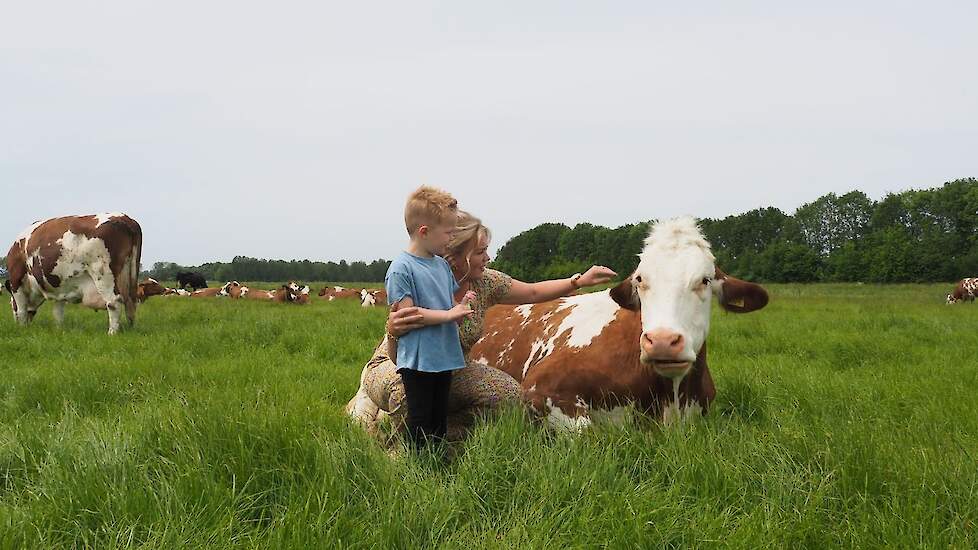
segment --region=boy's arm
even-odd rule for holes
[[[471,309],[466,306],[467,312],[463,310],[463,306],[456,306],[451,310],[432,310],[424,308],[417,308],[417,312],[422,315],[421,324],[427,326],[441,324],[454,321],[472,313]],[[397,339],[388,334],[387,337],[387,346],[388,356],[396,366],[397,348]],[[414,307],[413,300],[409,295],[398,302],[392,304],[392,308],[400,309],[403,308]]]
[[[437,325],[452,322],[458,322],[462,319],[471,315],[474,313],[469,303],[475,298],[476,294],[470,291],[463,298],[461,303],[457,304],[450,310],[434,310],[418,307],[417,311],[422,317],[420,322],[425,326]],[[397,348],[397,339],[388,333],[387,336],[387,346],[388,356],[396,366]],[[398,309],[414,307],[413,299],[408,296],[392,305],[392,309]]]
[[[426,326],[442,324],[457,321],[474,313],[468,303],[468,295],[461,302],[449,310],[435,310],[418,307],[417,312],[422,315],[421,323]],[[415,306],[411,297],[406,297],[396,303],[396,307],[399,309]]]

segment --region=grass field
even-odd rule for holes
[[[709,359],[719,396],[707,418],[667,429],[649,423],[601,427],[577,438],[551,433],[515,411],[480,427],[450,464],[412,455],[392,461],[382,448],[348,423],[341,409],[357,387],[359,372],[383,329],[384,309],[362,310],[355,301],[325,302],[315,297],[309,307],[213,299],[154,298],[140,308],[137,328],[109,338],[105,314],[68,307],[64,330],[55,329],[48,304],[29,329],[16,328],[8,311],[0,315],[0,546],[8,548],[86,546],[103,548],[250,547],[262,548],[571,547],[645,548],[667,546],[716,547],[976,547],[978,532],[978,305],[943,305],[949,286],[774,285],[769,308],[743,317],[714,310]]]

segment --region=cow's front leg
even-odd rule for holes
[[[58,327],[63,327],[64,317],[65,302],[59,301],[55,301],[52,305],[52,311],[54,319]]]

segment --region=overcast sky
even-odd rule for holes
[[[390,258],[404,246],[403,200],[420,183],[445,187],[494,230],[496,247],[520,232],[545,221],[613,225],[685,214],[711,218],[771,205],[787,212],[826,193],[861,189],[876,200],[888,191],[937,186],[950,179],[978,175],[978,6],[976,2],[764,2],[636,2],[510,1],[474,2],[275,2],[256,7],[240,2],[126,2],[21,2],[5,4],[0,21],[0,234],[12,238],[35,219],[71,213],[125,210],[144,227],[144,266],[163,259],[186,264],[243,256],[328,260]]]

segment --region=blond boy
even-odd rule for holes
[[[405,223],[410,239],[407,249],[394,259],[386,274],[385,283],[389,304],[402,308],[417,306],[424,326],[403,335],[395,341],[389,337],[389,354],[402,378],[407,404],[406,424],[411,441],[420,449],[430,439],[439,440],[444,438],[446,431],[448,395],[453,371],[465,366],[456,322],[473,313],[468,304],[475,295],[468,293],[460,303],[455,303],[454,296],[459,287],[447,261],[441,257],[454,235],[457,218],[457,202],[451,195],[438,189],[422,186],[409,196],[405,209]]]

